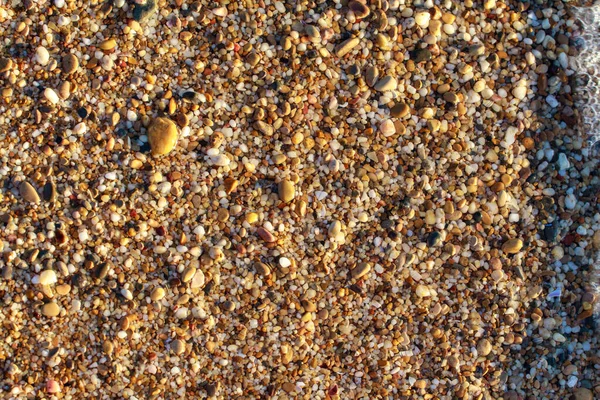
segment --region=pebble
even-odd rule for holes
[[[4,57],[0,57],[0,73],[3,73],[12,69],[13,63],[11,59]]]
[[[177,339],[172,342],[170,347],[173,352],[178,355],[183,354],[185,351],[186,346],[184,341]]]
[[[425,48],[419,48],[414,50],[411,54],[411,58],[415,63],[419,63],[428,61],[432,59],[432,55],[431,51]]]
[[[166,294],[165,290],[161,287],[157,287],[155,288],[154,288],[150,296],[152,301],[159,301],[164,298]]]
[[[518,86],[512,90],[512,93],[515,98],[519,100],[523,100],[526,97],[527,93],[527,88],[523,86]]]
[[[359,279],[369,273],[371,269],[371,265],[370,264],[365,262],[360,262],[356,267],[352,269],[351,274],[354,279]]]
[[[42,308],[42,314],[47,317],[55,317],[59,315],[60,311],[60,309],[58,305],[54,302],[50,302],[45,304]]]
[[[381,92],[396,90],[397,88],[397,82],[395,78],[389,75],[388,75],[386,76],[385,76],[381,79],[374,85],[374,89]]]
[[[408,115],[410,111],[410,107],[405,103],[401,102],[397,102],[390,110],[390,115],[397,118],[403,118]]]
[[[43,66],[45,66],[49,63],[50,57],[50,55],[48,51],[45,47],[41,46],[38,46],[36,50],[34,60],[39,64]]]
[[[202,270],[198,269],[194,275],[191,282],[190,286],[192,289],[195,288],[199,288],[204,287],[206,280],[205,275],[202,271]]]
[[[522,249],[523,245],[523,241],[520,239],[513,238],[506,241],[502,246],[502,250],[504,253],[511,254],[515,254],[519,252]]]
[[[176,124],[170,119],[163,117],[159,117],[154,119],[148,129],[148,137],[151,150],[153,155],[165,155],[171,152],[176,145],[178,137],[178,130]]]
[[[440,233],[436,231],[432,231],[428,236],[427,241],[427,246],[431,248],[431,247],[435,247],[439,246],[442,242],[442,238]]]
[[[144,22],[154,15],[157,10],[157,0],[146,0],[144,4],[137,3],[134,8],[133,13],[133,18],[138,22]]]
[[[487,339],[484,338],[479,341],[477,345],[477,351],[479,356],[483,356],[484,357],[490,354],[492,350],[492,346],[491,342]]]
[[[52,270],[45,270],[40,273],[39,278],[39,284],[44,285],[51,285],[56,283],[57,281],[57,277],[56,273]]]
[[[380,133],[385,137],[389,137],[394,135],[396,132],[396,128],[394,124],[391,120],[386,120],[380,123],[379,129]]]
[[[278,191],[279,197],[282,202],[287,203],[291,201],[295,198],[295,186],[290,180],[284,179],[278,185]]]
[[[181,281],[185,283],[189,282],[194,276],[196,274],[197,268],[193,266],[187,266],[182,273]]]
[[[258,274],[265,277],[270,275],[271,274],[271,270],[269,266],[268,265],[261,262],[255,262],[254,265],[255,270],[257,273]]]
[[[594,396],[591,390],[590,390],[586,388],[575,388],[573,392],[574,400],[594,400]]]
[[[262,227],[257,228],[257,233],[261,239],[268,243],[272,243],[276,241],[276,238],[266,229]]]
[[[46,381],[46,392],[52,394],[60,393],[61,392],[61,388],[59,382],[55,380],[51,379],[50,379]]]
[[[57,104],[60,100],[58,95],[54,90],[50,88],[46,88],[43,93],[44,97],[52,104]]]
[[[267,136],[271,136],[274,134],[274,130],[272,126],[262,121],[256,121],[254,125],[257,130],[263,134]]]
[[[357,38],[351,38],[346,40],[340,44],[335,48],[335,52],[336,56],[341,57],[342,57],[351,52],[353,48],[357,46],[360,42],[361,41]]]
[[[431,292],[429,288],[427,286],[423,285],[417,285],[416,289],[415,290],[416,295],[420,298],[429,297],[431,296]]]
[[[34,203],[36,204],[40,203],[40,198],[37,192],[32,185],[25,181],[21,182],[21,183],[19,187],[19,191],[22,198],[24,200],[30,203]]]

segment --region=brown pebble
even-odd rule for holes
[[[19,187],[19,191],[23,199],[28,202],[37,204],[40,203],[40,198],[37,192],[32,185],[25,181],[22,181]]]

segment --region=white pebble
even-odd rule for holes
[[[37,63],[44,66],[48,64],[50,56],[48,51],[45,47],[41,46],[39,46],[36,50],[35,56],[34,58]]]
[[[53,104],[57,104],[59,102],[59,98],[57,94],[54,90],[50,88],[46,88],[43,93],[44,97],[51,103]]]

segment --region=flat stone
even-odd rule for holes
[[[428,297],[431,295],[430,289],[427,286],[423,285],[417,285],[416,289],[415,290],[416,295],[421,298]]]
[[[397,88],[397,82],[395,78],[391,76],[388,75],[379,80],[374,86],[374,89],[381,92],[389,91],[394,90]]]
[[[191,280],[193,280],[192,279],[196,273],[197,270],[198,269],[193,266],[189,266],[183,270],[181,281],[185,283]]]
[[[360,262],[356,267],[352,269],[351,274],[354,279],[358,279],[364,276],[369,273],[371,269],[371,265],[370,264],[365,262]]]
[[[40,273],[39,278],[39,284],[44,285],[49,285],[53,284],[57,282],[57,276],[54,270],[45,270]]]
[[[185,351],[186,346],[184,341],[177,339],[178,340],[174,340],[171,344],[170,347],[173,352],[178,355],[184,353]]]
[[[172,151],[177,142],[178,134],[178,130],[176,124],[170,119],[162,117],[158,117],[153,120],[148,130],[148,137],[151,150],[153,155],[165,155]]]
[[[335,52],[336,56],[341,57],[342,57],[351,52],[353,48],[357,46],[359,44],[360,40],[357,38],[351,38],[346,40],[340,44],[335,48]]]
[[[485,339],[481,339],[478,343],[477,346],[477,351],[479,356],[484,356],[484,357],[490,354],[492,350],[492,345],[489,340]]]
[[[285,203],[287,203],[293,200],[295,196],[295,187],[293,183],[289,180],[285,179],[278,184],[278,192],[280,200],[284,202]]]
[[[191,284],[190,283],[191,288],[199,288],[204,286],[205,284],[205,276],[203,272],[199,269],[198,269],[192,279]]]
[[[272,136],[274,132],[274,130],[272,126],[262,121],[256,121],[254,125],[255,128],[260,132],[267,136]]]
[[[394,105],[390,110],[390,115],[397,118],[402,118],[409,114],[410,110],[410,108],[406,103],[400,102]]]
[[[261,239],[268,243],[271,243],[276,241],[276,239],[269,231],[262,227],[260,227],[257,229],[257,233]]]
[[[22,198],[26,201],[32,203],[36,203],[36,204],[40,203],[40,198],[37,192],[32,185],[25,181],[22,181],[19,187],[19,191]]]
[[[502,249],[503,252],[509,254],[515,254],[519,252],[523,246],[523,244],[522,240],[518,239],[509,239],[503,244]]]
[[[366,69],[365,74],[365,80],[366,84],[370,87],[373,87],[377,81],[379,77],[379,71],[377,67],[375,66],[370,66]]]
[[[6,72],[7,71],[11,69],[13,65],[13,63],[11,59],[3,57],[0,57],[0,73]]]
[[[150,297],[152,301],[158,301],[164,298],[166,293],[164,289],[161,287],[156,287],[152,292]]]
[[[66,54],[62,59],[62,72],[67,75],[69,75],[75,72],[76,72],[79,67],[79,61],[77,57],[73,54]]]
[[[594,397],[592,391],[586,388],[578,388],[574,389],[573,394],[575,400],[594,400]]]
[[[60,314],[60,308],[55,302],[51,302],[46,304],[42,307],[42,314],[47,317],[54,317]]]
[[[254,268],[257,274],[258,274],[262,276],[267,276],[271,274],[271,269],[267,264],[260,262],[255,262],[254,264]]]
[[[157,10],[157,0],[147,0],[145,4],[136,4],[133,13],[133,18],[138,22],[143,22],[150,18]]]
[[[349,9],[353,12],[356,18],[363,19],[370,15],[370,10],[368,6],[363,3],[363,2],[355,0],[351,0],[348,4]]]
[[[47,181],[43,188],[42,195],[43,195],[43,199],[48,202],[54,202],[56,199],[57,195],[56,186],[53,181],[48,180],[50,181]]]

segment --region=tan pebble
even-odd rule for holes
[[[421,298],[428,297],[431,295],[430,289],[427,286],[423,285],[417,285],[415,292],[417,296]]]
[[[153,155],[164,155],[173,150],[177,142],[178,132],[176,124],[170,119],[162,117],[158,117],[153,120],[148,130],[148,138]]]
[[[509,239],[503,244],[502,249],[503,252],[509,254],[515,254],[519,252],[523,246],[523,244],[522,240],[518,239]]]
[[[54,270],[45,270],[40,273],[39,278],[39,284],[44,285],[48,285],[55,284],[57,281],[57,276]]]
[[[489,340],[485,339],[481,339],[478,343],[477,345],[477,349],[478,355],[482,356],[486,356],[490,354],[492,350],[492,345]]]
[[[178,355],[184,353],[185,351],[185,342],[181,340],[177,339],[178,340],[174,340],[171,344],[170,347],[174,353]]]
[[[293,183],[289,180],[285,179],[279,183],[278,188],[279,199],[285,203],[287,203],[293,200],[295,196],[295,187]]]
[[[117,43],[115,39],[113,38],[105,40],[104,41],[100,43],[98,47],[102,50],[108,51],[113,49],[116,47]]]
[[[309,300],[303,300],[301,303],[302,307],[308,312],[315,312],[317,309],[316,304]]]
[[[183,270],[181,281],[185,283],[191,280],[194,276],[197,270],[194,266],[189,266]]]
[[[352,49],[358,45],[360,41],[358,38],[351,38],[346,40],[340,44],[336,47],[335,52],[336,56],[341,57],[345,56],[347,54],[352,51]]]
[[[60,314],[60,309],[58,305],[54,302],[51,302],[46,304],[42,307],[42,314],[47,317],[54,317]]]
[[[225,190],[227,194],[230,194],[236,190],[239,184],[239,181],[236,179],[230,177],[225,179],[224,184]]]
[[[381,123],[379,127],[380,132],[384,137],[388,137],[393,136],[396,132],[396,128],[394,123],[390,120],[386,120],[382,122]]]
[[[418,380],[417,380],[414,385],[416,389],[424,389],[427,385],[427,381],[422,379]]]
[[[256,271],[259,275],[266,276],[270,275],[271,274],[271,270],[269,266],[268,265],[261,262],[255,262],[254,265],[254,267]]]
[[[195,274],[190,284],[191,288],[199,288],[204,286],[205,284],[205,276],[202,270],[198,269]]]
[[[71,286],[68,284],[57,285],[56,290],[57,294],[61,295],[65,295],[71,292]]]
[[[395,78],[389,75],[387,75],[381,79],[374,85],[374,89],[381,92],[396,90],[397,86],[397,82]]]
[[[502,270],[494,270],[491,274],[492,279],[496,282],[499,282],[504,276],[504,274]]]
[[[110,355],[112,354],[114,350],[114,346],[110,340],[107,340],[103,342],[102,346],[104,353]]]
[[[282,388],[285,392],[290,393],[291,393],[295,392],[296,388],[296,385],[292,383],[288,382],[284,382],[286,383],[283,383]]]
[[[166,293],[165,294],[165,290],[161,287],[157,287],[152,291],[151,296],[152,301],[158,301],[164,298]]]
[[[25,181],[21,182],[21,183],[19,187],[19,191],[22,198],[26,201],[32,203],[36,203],[36,204],[40,202],[40,198],[37,192],[33,187],[32,185]]]
[[[365,262],[360,262],[356,267],[352,269],[351,274],[354,279],[359,279],[369,273],[371,269],[371,265],[370,264]]]

